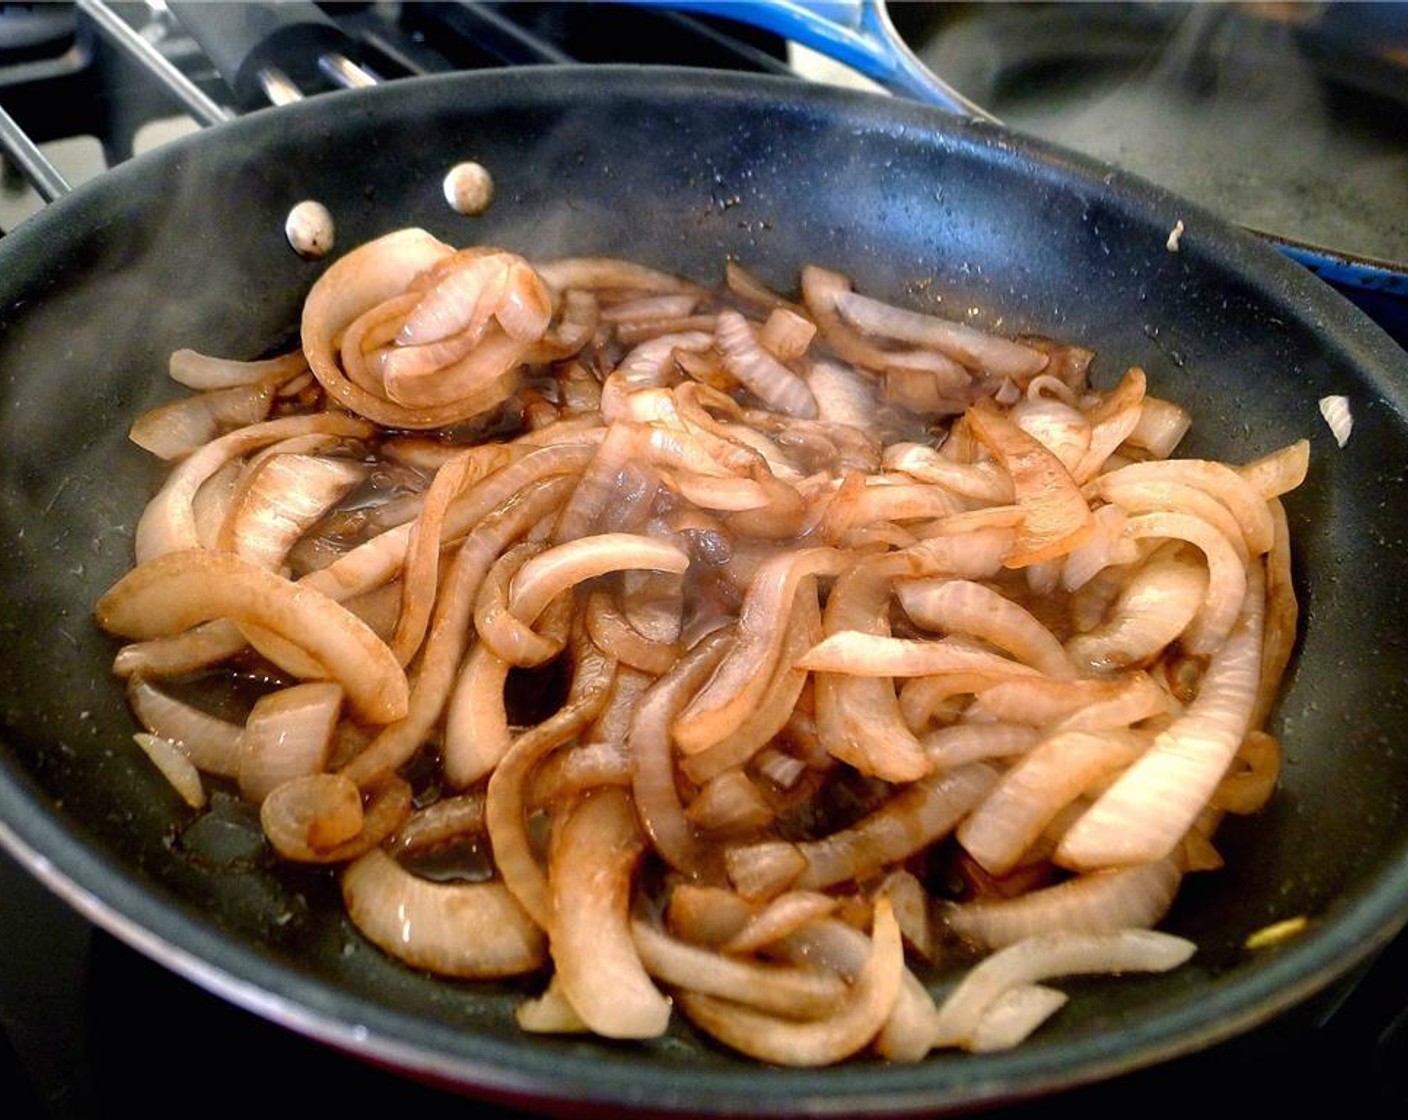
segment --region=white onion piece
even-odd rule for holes
[[[952,580],[901,580],[896,582],[895,592],[909,617],[927,629],[940,632],[961,632],[983,639],[1050,677],[1064,679],[1076,676],[1078,671],[1066,651],[1052,633],[1025,608],[983,584],[956,579]]]
[[[978,901],[960,905],[949,913],[949,924],[956,932],[982,946],[995,948],[1050,931],[1090,932],[1152,927],[1166,915],[1183,876],[1174,858],[1118,870],[1094,872],[1014,898]]]
[[[1319,399],[1318,406],[1321,414],[1340,448],[1346,447],[1353,428],[1353,418],[1348,397],[1341,395],[1329,395]]]
[[[1102,477],[1100,483],[1105,486],[1112,482],[1164,482],[1181,483],[1204,490],[1216,498],[1232,512],[1253,555],[1259,555],[1270,549],[1273,538],[1273,524],[1265,500],[1238,471],[1223,463],[1199,459],[1180,459],[1139,462],[1127,465]]]
[[[966,325],[897,307],[852,291],[844,291],[836,295],[835,306],[843,318],[857,329],[870,334],[919,345],[932,347],[970,367],[983,370],[998,378],[1009,378],[1024,382],[1045,368],[1048,362],[1046,355],[1015,342],[977,330]]]
[[[806,382],[816,403],[818,418],[825,422],[845,424],[864,432],[871,431],[875,424],[877,403],[874,384],[849,365],[827,360],[819,360],[809,363],[806,374]]]
[[[366,422],[342,414],[326,413],[286,417],[248,426],[213,440],[188,456],[174,467],[158,492],[145,508],[136,528],[135,551],[139,563],[165,553],[198,547],[200,542],[195,523],[193,504],[198,489],[228,461],[288,437],[317,433],[359,438],[369,437],[375,430]]]
[[[471,978],[492,978],[518,975],[538,970],[546,960],[545,937],[501,882],[433,882],[414,875],[380,849],[373,849],[347,866],[342,875],[342,891],[349,918],[366,937],[389,954],[409,964],[442,975]]]
[[[175,742],[199,770],[225,777],[234,777],[239,769],[243,729],[240,725],[218,718],[174,698],[153,685],[138,673],[129,678],[127,695],[134,714],[147,731],[161,738]]]
[[[291,859],[316,858],[339,847],[357,836],[363,828],[365,817],[361,794],[356,785],[341,775],[315,774],[294,779],[269,792],[261,803],[261,823],[268,838],[277,851]]]
[[[776,1018],[706,996],[684,991],[678,997],[687,1015],[716,1038],[738,1051],[778,1064],[797,1067],[811,1067],[835,1063],[860,1051],[875,1038],[896,1005],[904,972],[903,950],[899,932],[887,899],[876,902],[871,955],[857,977],[850,999],[841,1010],[822,1020],[800,1023]]]
[[[1020,984],[1006,990],[991,1003],[978,1020],[966,1047],[970,1052],[983,1053],[1011,1049],[1025,1040],[1042,1024],[1069,1001],[1066,993],[1038,984]]]
[[[797,666],[815,672],[848,673],[872,677],[913,677],[944,673],[967,673],[989,676],[994,680],[1039,675],[1036,669],[1006,657],[946,639],[932,640],[903,639],[848,630],[831,635],[815,646],[798,660]]]
[[[349,460],[302,454],[275,454],[256,466],[222,533],[237,554],[266,569],[277,570],[294,544],[323,516],[367,476],[366,466]]]
[[[809,319],[788,307],[778,306],[772,309],[759,332],[759,341],[771,352],[783,361],[792,361],[802,357],[817,333],[816,325]],[[818,405],[825,406],[819,398]]]
[[[138,732],[132,737],[138,746],[190,808],[197,809],[205,807],[206,797],[199,771],[178,743],[148,732]]]
[[[1054,454],[1073,476],[1090,449],[1092,433],[1090,421],[1080,410],[1060,400],[1029,396],[1013,406],[1008,413],[1010,419]]]
[[[1136,758],[1147,741],[1131,735],[1067,731],[1050,736],[1027,753],[1002,775],[996,786],[958,827],[957,837],[969,854],[989,873],[998,876],[1008,873],[1061,809],[1102,778],[1117,772]]]
[[[749,919],[747,924],[724,944],[724,951],[732,953],[745,953],[754,952],[788,936],[806,925],[835,911],[839,904],[839,900],[823,893],[810,891],[791,891],[774,898],[764,908]]]
[[[521,1029],[533,1033],[579,1034],[589,1032],[590,1028],[573,1007],[562,990],[560,980],[553,975],[547,987],[538,998],[526,1001],[515,1008],[515,1020]]]
[[[793,598],[811,575],[835,574],[849,564],[845,554],[832,549],[813,548],[775,556],[762,564],[751,581],[737,623],[738,639],[704,687],[692,699],[672,728],[676,744],[687,754],[697,753],[737,731],[767,691],[787,632]]]
[[[1192,418],[1187,410],[1171,402],[1146,395],[1142,403],[1137,423],[1125,440],[1131,445],[1146,450],[1156,459],[1168,459],[1191,426]]]
[[[1310,443],[1309,439],[1302,439],[1238,467],[1238,472],[1254,490],[1269,502],[1300,486],[1305,480],[1309,467]]]
[[[616,289],[647,293],[700,292],[698,286],[673,274],[623,259],[606,257],[573,257],[534,262],[538,274],[556,290],[585,289],[589,290]]]
[[[1185,962],[1196,949],[1192,942],[1171,935],[1143,930],[1126,930],[1101,934],[1043,934],[1009,946],[993,954],[970,971],[940,1007],[933,1045],[971,1047],[980,1019],[1002,993],[1015,986],[1057,976],[1095,973],[1164,972]]]
[[[751,324],[738,311],[724,310],[718,314],[715,339],[728,371],[753,394],[774,410],[792,416],[811,419],[818,415],[817,400],[804,380],[784,365],[760,344]]]
[[[819,740],[828,753],[867,775],[891,782],[909,782],[929,773],[933,766],[905,721],[892,679],[821,673],[813,678],[815,718]],[[882,559],[873,564],[856,567],[839,577],[829,595],[824,618],[827,633],[855,629],[882,636],[890,635],[889,608],[893,570]]]
[[[341,686],[332,682],[309,682],[266,694],[255,703],[246,721],[238,776],[241,793],[247,800],[258,803],[276,787],[292,779],[318,773],[325,769],[331,750],[333,733],[341,710],[344,695]]]
[[[1183,633],[1183,646],[1194,655],[1211,653],[1223,645],[1236,622],[1239,610],[1247,596],[1248,575],[1237,549],[1224,534],[1202,519],[1185,514],[1159,512],[1138,514],[1130,518],[1126,526],[1126,535],[1135,540],[1163,538],[1186,541],[1200,549],[1208,561],[1208,584],[1204,598],[1197,614]]]
[[[1088,632],[1070,638],[1066,648],[1075,662],[1091,671],[1104,672],[1150,661],[1187,629],[1204,602],[1208,580],[1207,569],[1189,549],[1165,548],[1156,552],[1129,577],[1104,622]]]
[[[1017,724],[998,722],[976,722],[947,725],[925,734],[921,740],[937,770],[951,769],[969,762],[1022,754],[1039,742],[1040,734],[1036,728]]]
[[[1138,559],[1138,550],[1123,535],[1127,519],[1124,512],[1116,505],[1103,505],[1094,511],[1095,529],[1089,539],[1076,546],[1065,558],[1061,567],[1060,584],[1066,591],[1076,591],[1083,587],[1097,574],[1112,564],[1129,563]]]
[[[678,547],[665,540],[629,533],[603,533],[556,546],[528,560],[510,581],[509,610],[522,621],[531,625],[555,598],[575,585],[609,572],[636,569],[681,573],[687,569],[690,557]]]
[[[1081,869],[1126,865],[1160,859],[1172,852],[1213,793],[1247,734],[1260,682],[1265,608],[1263,575],[1259,564],[1254,564],[1238,623],[1227,640],[1212,656],[1196,696],[1185,712],[1158,736],[1153,746],[1112,784],[1063,837],[1055,859],[1064,866]]]
[[[888,444],[884,450],[883,465],[888,470],[904,472],[920,480],[937,484],[958,495],[978,501],[997,505],[1008,504],[1013,501],[1013,489],[1010,476],[989,459],[966,464],[945,459],[937,450],[922,444],[910,443]]]

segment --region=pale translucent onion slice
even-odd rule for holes
[[[818,415],[817,401],[807,383],[769,352],[759,341],[753,326],[737,311],[726,309],[717,314],[715,338],[727,370],[753,394],[774,410],[791,416],[812,418]]]
[[[929,1051],[936,1011],[932,996],[910,969],[904,968],[896,1004],[874,1042],[874,1048],[881,1057],[894,1061],[917,1061]],[[792,934],[777,947],[782,958],[798,962],[808,962],[834,970],[850,978],[856,977],[864,966],[871,949],[870,940],[855,926],[835,918],[826,918],[814,922]]]
[[[1148,739],[1131,734],[1066,731],[1050,736],[1029,751],[1002,775],[996,786],[958,827],[957,838],[967,851],[988,873],[1001,876],[1012,869],[1060,810],[1098,782],[1122,769],[1139,756]]]
[[[1091,449],[1092,428],[1089,418],[1076,407],[1061,400],[1028,393],[1026,398],[1017,402],[1007,413],[1012,422],[1047,448],[1075,476],[1079,466]]]
[[[348,865],[342,874],[342,893],[350,920],[374,944],[406,964],[442,975],[484,979],[519,975],[540,969],[546,960],[546,938],[501,882],[433,882],[412,874],[385,852],[375,848]]]
[[[1185,631],[1202,607],[1208,584],[1208,569],[1191,549],[1161,548],[1131,574],[1101,625],[1071,638],[1066,647],[1073,660],[1088,671],[1104,672],[1150,662]]]
[[[815,548],[782,554],[763,563],[750,583],[738,620],[738,639],[708,682],[689,703],[673,727],[674,740],[686,754],[697,753],[737,731],[766,692],[784,642],[793,599],[802,585],[810,586],[807,576],[839,573],[849,562],[845,554],[833,549]]]
[[[979,400],[965,415],[975,435],[988,447],[1012,480],[1015,504],[1023,513],[1013,552],[1003,559],[1007,567],[1020,568],[1065,555],[1095,532],[1093,515],[1069,471],[1046,447],[1015,425],[991,401]]]
[[[603,533],[556,546],[527,561],[513,579],[510,587],[509,610],[521,620],[531,625],[552,600],[575,585],[609,572],[636,569],[681,573],[689,567],[689,556],[674,544],[657,538],[629,533]]]
[[[1182,636],[1183,645],[1188,652],[1199,655],[1208,654],[1223,645],[1234,625],[1247,594],[1248,577],[1247,570],[1235,547],[1226,536],[1201,518],[1179,513],[1140,513],[1130,518],[1125,531],[1131,539],[1165,539],[1186,541],[1204,552],[1208,568],[1208,586],[1199,611]]]
[[[606,257],[572,257],[533,262],[537,272],[549,285],[559,290],[574,289],[614,289],[643,293],[698,293],[702,290],[696,285],[675,275],[623,259]]]
[[[1191,426],[1192,418],[1185,408],[1163,399],[1146,396],[1143,401],[1138,422],[1128,436],[1127,441],[1131,446],[1147,450],[1155,459],[1168,459]]]
[[[239,724],[215,717],[162,691],[138,673],[129,678],[127,696],[135,716],[148,732],[178,744],[183,752],[200,771],[232,778],[239,770],[243,731]]]
[[[954,768],[970,762],[991,758],[1000,758],[1023,754],[1038,742],[1040,734],[1036,728],[1012,723],[986,721],[946,725],[927,733],[922,739],[925,749],[939,770]]]
[[[820,642],[797,661],[797,666],[814,672],[847,673],[873,677],[913,677],[949,673],[967,673],[983,675],[997,681],[1014,677],[1038,676],[1038,670],[1006,657],[949,640],[906,639],[875,635],[849,630],[836,633]]]
[[[563,992],[560,980],[553,975],[547,987],[539,997],[524,1002],[515,1009],[515,1020],[520,1028],[532,1033],[581,1034],[590,1032],[590,1028],[573,1007]]]
[[[238,779],[242,796],[257,804],[276,787],[293,779],[319,773],[325,768],[331,753],[333,733],[340,714],[344,695],[341,686],[332,682],[309,682],[268,693],[255,702],[245,723]]]
[[[367,477],[367,468],[362,464],[344,459],[302,454],[275,454],[261,461],[246,480],[221,534],[221,546],[267,570],[278,571],[294,544],[321,518]]]
[[[724,943],[723,951],[738,954],[755,952],[789,936],[809,924],[834,912],[839,905],[839,899],[816,891],[789,891],[771,900],[762,910],[750,917],[746,925]]]
[[[933,1045],[971,1047],[980,1019],[1003,992],[1015,986],[1064,975],[1096,973],[1161,972],[1185,963],[1196,949],[1192,942],[1182,938],[1146,930],[1128,930],[1101,934],[1056,934],[1040,935],[1009,946],[991,956],[970,971],[940,1007]]]
[[[991,504],[1009,504],[1014,500],[1011,479],[990,460],[968,463],[961,463],[946,459],[936,450],[926,445],[913,443],[891,443],[885,447],[883,463],[886,469],[905,472],[920,480],[935,483],[960,496]]]
[[[900,580],[894,585],[897,596],[909,617],[927,629],[944,633],[959,632],[983,639],[1050,677],[1062,679],[1077,676],[1077,668],[1061,644],[1045,625],[1022,606],[983,584],[965,580]]]
[[[1320,398],[1318,405],[1321,414],[1340,448],[1345,448],[1352,432],[1353,420],[1349,397],[1342,395],[1330,395]]]
[[[1301,439],[1285,447],[1237,468],[1238,472],[1256,492],[1269,501],[1299,487],[1308,473],[1309,465],[1310,442],[1306,439]]]
[[[1235,469],[1223,463],[1202,459],[1178,459],[1149,461],[1129,464],[1101,479],[1103,485],[1113,481],[1168,482],[1181,483],[1202,489],[1216,498],[1232,512],[1253,555],[1259,555],[1269,549],[1272,543],[1273,527],[1264,497]]]
[[[890,782],[912,781],[929,773],[933,765],[904,719],[892,679],[821,673],[814,678],[814,700],[817,734],[827,753],[868,775]],[[882,558],[870,564],[858,565],[838,578],[829,596],[824,617],[825,628],[829,633],[859,630],[879,636],[890,636],[889,609],[894,566]]]
[[[199,771],[178,742],[148,732],[138,732],[132,737],[138,746],[187,805],[194,809],[203,808],[206,802],[206,795]]]
[[[158,492],[145,508],[136,528],[135,550],[138,563],[169,552],[199,547],[200,540],[195,521],[193,504],[199,488],[228,461],[290,437],[313,433],[359,438],[369,437],[375,430],[366,422],[341,414],[324,412],[311,415],[290,416],[247,426],[213,440],[188,456],[175,466]]]
[[[1259,688],[1265,611],[1263,577],[1258,563],[1254,567],[1238,621],[1226,643],[1213,654],[1196,697],[1185,712],[1160,734],[1151,748],[1113,783],[1063,837],[1055,859],[1065,866],[1080,869],[1126,865],[1160,859],[1172,852],[1207,803],[1248,732]]]
[[[1009,378],[1024,382],[1043,370],[1048,362],[1047,356],[1016,342],[977,330],[964,324],[905,309],[850,291],[843,291],[836,296],[835,307],[849,324],[865,333],[917,345],[935,348],[971,368],[979,369],[1000,378]]]
[[[995,948],[1050,931],[1095,932],[1127,928],[1151,928],[1166,915],[1183,876],[1175,859],[1171,858],[1118,870],[1093,872],[1010,899],[981,900],[961,905],[949,913],[949,923],[956,932],[982,946]]]
[[[1091,428],[1090,448],[1072,470],[1073,478],[1079,483],[1084,483],[1103,469],[1127,438],[1137,427],[1143,409],[1147,380],[1143,370],[1132,366],[1113,390],[1103,396],[1087,413]]]
[[[985,1053],[1011,1049],[1027,1039],[1032,1033],[1068,1002],[1069,997],[1064,993],[1040,984],[1019,984],[1007,989],[987,1007],[974,1028],[966,1048],[973,1053]]]

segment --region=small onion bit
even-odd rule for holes
[[[494,179],[486,167],[476,161],[464,161],[454,165],[445,175],[442,185],[442,191],[447,203],[458,213],[468,216],[477,216],[487,210],[494,198]]]
[[[335,238],[335,224],[331,212],[321,203],[315,200],[304,200],[291,207],[285,222],[285,235],[291,247],[304,259],[320,259],[333,249]]]

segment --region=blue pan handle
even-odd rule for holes
[[[894,28],[882,0],[634,0],[641,4],[716,15],[772,32],[852,68],[898,94],[972,118],[994,121],[994,117],[943,81],[918,59]]]

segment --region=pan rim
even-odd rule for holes
[[[144,954],[233,1003],[339,1048],[465,1089],[555,1104],[589,1104],[709,1113],[886,1115],[1011,1099],[1103,1079],[1211,1045],[1291,1006],[1350,970],[1393,936],[1408,918],[1408,859],[1403,860],[1342,909],[1335,921],[1247,977],[1217,1001],[1133,1033],[1141,1044],[1075,1060],[1057,1049],[992,1058],[963,1057],[964,1073],[948,1085],[917,1070],[852,1068],[837,1075],[767,1070],[766,1077],[748,1077],[748,1069],[673,1071],[683,1082],[663,1089],[571,1080],[578,1067],[554,1054],[547,1084],[541,1068],[425,1052],[398,1037],[361,1029],[326,1014],[314,997],[323,983],[299,974],[283,977],[280,997],[248,977],[270,966],[246,944],[169,906],[157,912],[158,922],[138,921],[139,904],[151,894],[80,842],[77,827],[62,827],[59,816],[31,815],[43,798],[5,757],[0,772],[0,845],[84,916]],[[1075,174],[1134,200],[1172,204],[1198,221],[1214,260],[1253,254],[1281,285],[1281,299],[1343,323],[1342,346],[1365,367],[1402,373],[1404,355],[1370,321],[1325,285],[1251,236],[1130,175],[1114,173],[1093,161],[983,124],[962,121],[923,107],[893,102],[890,127],[940,128],[964,142],[999,148],[1015,159],[1034,160],[1050,174]],[[554,88],[568,93],[576,82],[646,88],[664,79],[711,93],[722,89],[741,97],[785,96],[822,106],[843,106],[879,96],[796,86],[792,80],[647,67],[555,67]],[[389,97],[421,95],[394,85],[337,95],[351,107]],[[458,74],[406,80],[418,89],[484,84],[482,76]],[[83,186],[52,209],[60,217],[80,211],[96,192]],[[49,237],[58,218],[41,226],[20,227],[5,240]],[[201,133],[154,157],[176,160],[210,133]],[[542,72],[513,79],[505,88],[533,89],[545,80]],[[109,173],[138,175],[150,156]],[[317,107],[293,106],[262,113],[313,113]],[[202,957],[186,947],[193,942],[212,952]],[[825,1084],[824,1093],[803,1089],[810,1083]],[[509,75],[492,77],[503,88]]]

